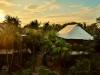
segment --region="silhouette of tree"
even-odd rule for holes
[[[5,18],[4,23],[8,26],[10,26],[21,27],[21,21],[19,21],[19,18],[10,16],[11,15],[6,15]]]
[[[41,23],[38,22],[38,20],[33,20],[35,21],[32,21],[28,24],[23,27],[26,28],[38,29],[38,28]]]

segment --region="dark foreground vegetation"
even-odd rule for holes
[[[7,15],[4,22],[5,26],[3,27],[2,28],[0,32],[0,50],[4,49],[6,50],[6,54],[1,54],[0,57],[0,66],[1,72],[0,70],[0,75],[42,75],[84,75],[100,75],[100,47],[99,49],[100,41],[99,42],[100,34],[100,30],[95,23],[88,25],[86,23],[82,23],[72,22],[67,23],[60,25],[62,24],[49,24],[49,22],[45,22],[43,26],[41,28],[41,22],[38,22],[38,20],[31,21],[31,22],[23,27],[21,27],[21,21],[16,17],[14,17]],[[72,40],[74,43],[72,44],[61,38],[56,35],[58,31],[68,25],[74,25],[72,24],[76,24],[78,25],[95,38],[91,42],[91,40],[86,41],[84,40],[80,40],[83,42],[79,43],[75,42]],[[82,54],[72,55],[69,53],[72,51],[77,51],[77,53],[81,51],[82,51]],[[2,70],[2,68],[5,64],[8,68],[5,72],[5,70]],[[12,54],[9,54],[9,51],[12,51]],[[86,51],[89,54],[85,54]]]

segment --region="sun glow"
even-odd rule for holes
[[[1,12],[0,14],[0,21],[3,21],[4,20],[4,16]]]
[[[0,22],[4,21],[5,14],[4,16],[3,11],[3,10],[0,10]]]

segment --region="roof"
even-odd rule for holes
[[[89,34],[79,26],[76,24],[74,25],[68,25],[59,31],[57,35],[62,38],[67,39],[76,39],[89,40],[93,40],[93,36],[92,36]]]
[[[0,49],[0,55],[3,54],[7,54],[6,51],[6,49]],[[8,50],[8,54],[12,54],[13,52],[12,48],[11,50]],[[22,53],[26,53],[27,51],[23,49],[22,52]],[[30,49],[28,49],[28,52],[31,53]],[[18,51],[13,51],[16,52]]]
[[[70,51],[69,53],[72,55],[76,55],[85,54],[89,54],[89,52],[83,51]]]
[[[6,49],[0,49],[0,54],[6,54]],[[12,50],[11,50],[7,52],[9,53],[7,54],[12,54]]]

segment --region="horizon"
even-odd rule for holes
[[[83,0],[74,0],[76,1],[69,0],[71,1],[67,0],[62,0],[64,1],[58,0],[27,0],[29,1],[25,0],[18,1],[14,0],[1,0],[0,3],[1,4],[0,11],[0,22],[4,21],[4,17],[7,15],[16,16],[14,17],[18,16],[19,20],[21,21],[22,25],[26,25],[27,24],[34,20],[38,20],[38,21],[43,23],[46,22],[50,21],[48,22],[52,23],[60,23],[62,24],[68,22],[81,22],[92,23],[96,22],[96,18],[100,17],[100,8],[99,10],[100,6],[100,0],[87,0],[89,1]]]

